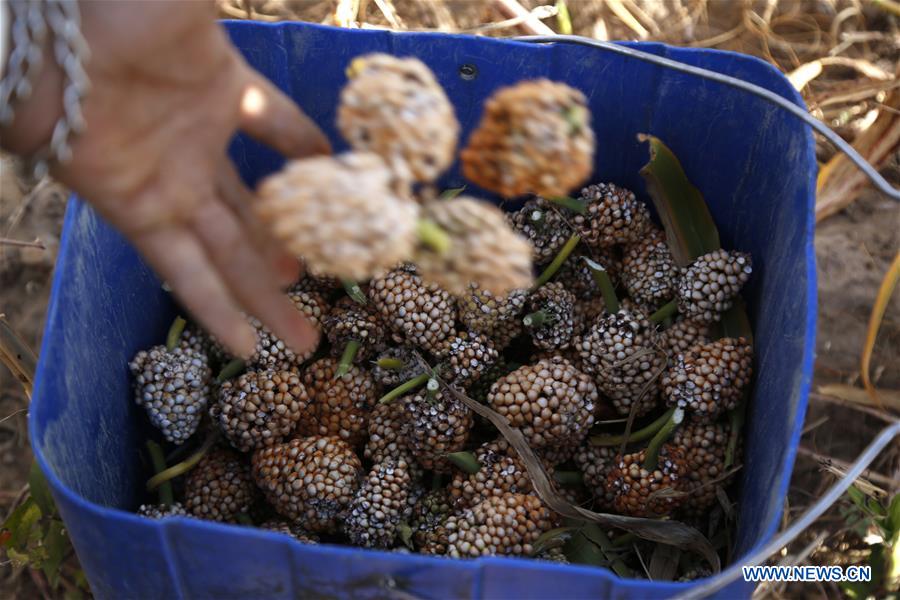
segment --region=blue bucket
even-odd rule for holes
[[[484,99],[497,88],[528,78],[545,77],[579,87],[589,98],[598,138],[595,180],[620,183],[647,198],[639,170],[647,159],[647,147],[636,140],[637,133],[653,133],[670,146],[708,202],[725,247],[752,252],[755,272],[744,293],[755,330],[756,380],[746,428],[744,467],[740,475],[739,524],[733,548],[737,561],[770,539],[778,526],[803,421],[812,372],[817,305],[813,242],[816,161],[810,128],[776,107],[736,89],[593,48],[566,44],[542,45],[451,35],[342,30],[313,25],[234,22],[225,26],[250,63],[287,93],[323,128],[339,149],[344,147],[335,129],[335,109],[348,62],[357,55],[374,51],[416,56],[432,68],[454,104],[466,136],[478,121]],[[42,348],[30,421],[31,440],[94,594],[99,598],[202,598],[389,597],[400,592],[407,598],[663,598],[686,590],[693,584],[621,579],[606,569],[506,558],[454,560],[326,545],[305,545],[275,533],[184,518],[153,521],[134,516],[148,473],[138,454],[144,440],[141,410],[132,400],[127,362],[136,351],[160,342],[174,314],[173,303],[133,248],[82,202],[75,198],[68,207]],[[764,61],[722,51],[671,48],[658,44],[634,44],[635,48],[753,82],[803,106],[801,100],[785,78]],[[281,158],[247,138],[237,137],[231,155],[249,184],[280,167]],[[721,598],[749,597],[752,585],[738,582],[720,592]],[[445,188],[465,183],[455,168],[441,182]]]

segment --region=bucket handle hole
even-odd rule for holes
[[[474,64],[466,63],[459,66],[458,72],[460,77],[464,80],[469,81],[476,79],[478,75],[478,69]]]

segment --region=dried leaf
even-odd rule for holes
[[[819,76],[823,71],[823,64],[821,60],[815,60],[801,65],[789,73],[787,77],[791,84],[798,92],[803,90],[809,82]]]
[[[679,558],[681,553],[679,549],[665,544],[657,544],[654,548],[648,568],[651,578],[657,581],[671,581],[674,577],[677,571]]]
[[[33,386],[37,359],[34,353],[25,341],[9,324],[4,315],[0,314],[0,362],[4,363],[23,386],[27,397],[30,398]]]
[[[825,396],[829,396],[864,406],[878,406],[877,402],[873,401],[865,390],[854,386],[843,384],[826,384],[818,387],[818,392]],[[896,390],[887,390],[883,389],[878,391],[878,397],[884,406],[895,411],[900,411],[900,391]]]
[[[894,0],[873,0],[873,4],[884,11],[892,14],[897,17],[900,17],[900,4]]]
[[[822,73],[825,66],[839,66],[851,68],[868,78],[880,81],[888,81],[893,79],[893,75],[874,64],[866,60],[840,56],[828,56],[801,65],[792,71],[787,77],[797,91],[802,91],[804,87]]]
[[[621,529],[631,532],[644,539],[672,545],[687,550],[695,551],[705,558],[715,572],[720,571],[720,560],[709,541],[697,530],[682,523],[669,520],[657,520],[594,512],[571,504],[557,493],[541,462],[529,445],[520,430],[511,426],[506,418],[488,407],[473,400],[453,387],[447,386],[450,393],[474,412],[491,422],[517,452],[525,465],[535,490],[543,502],[552,510],[564,517]]]
[[[838,212],[855,201],[869,183],[867,177],[852,164],[843,153],[838,153],[820,169],[817,182],[816,220],[818,221]],[[876,168],[881,168],[892,154],[900,148],[900,90],[894,89],[885,100],[874,123],[857,137],[853,144],[854,149]],[[896,73],[900,77],[900,65]]]
[[[661,221],[666,232],[667,240],[675,262],[683,268],[700,256],[721,247],[717,229],[702,194],[688,179],[674,153],[659,138],[646,134],[638,134],[638,141],[649,142],[650,160],[640,171]]]
[[[870,379],[869,371],[871,358],[880,326],[893,292],[900,280],[900,251],[898,251],[881,284],[873,306],[868,325],[866,338],[861,359],[861,374],[863,384],[871,400],[883,409],[884,407],[875,388]]]
[[[621,0],[607,0],[607,6],[613,13],[618,18],[641,39],[645,39],[649,36],[649,32],[637,19],[629,10]]]

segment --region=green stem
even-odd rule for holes
[[[724,469],[727,470],[734,464],[737,446],[743,427],[745,419],[748,391],[744,390],[740,403],[733,409],[728,412],[728,416],[730,425],[729,439],[726,447]]]
[[[651,423],[639,430],[631,433],[627,438],[623,435],[600,435],[591,437],[590,441],[593,445],[610,447],[619,446],[624,443],[630,443],[641,442],[652,438],[672,417],[676,409],[673,407]]]
[[[358,283],[350,279],[342,278],[341,281],[343,287],[348,296],[353,300],[359,304],[364,305],[367,303],[366,297],[363,293]]]
[[[380,358],[376,361],[376,365],[381,368],[387,370],[400,370],[405,366],[405,362],[398,358],[384,357],[385,358]]]
[[[578,471],[554,471],[554,478],[556,482],[563,486],[570,487],[578,486],[583,484],[583,475]]]
[[[545,284],[553,277],[581,240],[581,237],[577,234],[572,234],[560,251],[553,260],[544,270],[540,275],[531,290],[536,290]]]
[[[151,491],[174,478],[186,473],[196,466],[217,441],[219,436],[219,432],[217,428],[207,437],[200,449],[184,461],[170,467],[158,473],[147,482],[146,489]]]
[[[457,197],[461,194],[466,190],[466,185],[460,187],[454,188],[450,188],[443,191],[440,195],[440,200],[451,200]]]
[[[523,321],[522,321],[525,326],[531,328],[539,328],[545,325],[550,320],[550,316],[548,312],[542,309],[524,316]]]
[[[613,314],[619,311],[619,303],[614,286],[608,273],[603,266],[587,257],[583,257],[591,272],[593,278],[600,289],[607,311]]]
[[[464,451],[449,453],[446,455],[448,460],[453,464],[468,474],[475,474],[482,468],[480,463],[472,452]]]
[[[414,378],[409,380],[395,388],[383,396],[378,402],[382,404],[386,404],[403,395],[425,384],[431,377],[431,373],[423,373]]]
[[[587,210],[586,204],[579,200],[566,196],[553,196],[551,197],[546,197],[545,199],[557,205],[577,213],[580,214],[585,214]]]
[[[662,446],[682,421],[684,417],[684,409],[676,408],[669,419],[653,438],[648,445],[644,462],[643,467],[646,471],[651,472],[657,468],[658,462],[659,452]]]
[[[173,322],[168,331],[166,339],[166,348],[170,351],[174,350],[178,343],[186,325],[186,320],[179,315]]]
[[[242,359],[236,358],[230,361],[224,366],[222,368],[216,378],[216,383],[220,384],[234,377],[243,372],[246,367],[246,363]]]
[[[161,448],[156,442],[149,440],[145,443],[151,459],[155,475],[166,470],[165,458]],[[174,505],[174,495],[172,486],[170,482],[166,481],[160,485],[158,494],[159,502],[164,506],[170,506]]]
[[[445,230],[432,220],[428,219],[420,219],[417,224],[417,232],[419,240],[423,245],[440,255],[445,255],[449,250],[452,244],[452,240]]]
[[[343,352],[334,376],[335,379],[339,379],[348,373],[361,346],[360,342],[356,340],[350,340],[347,344]]]
[[[659,323],[672,316],[677,313],[677,300],[674,299],[666,304],[651,315],[650,314],[649,320],[654,323]]]

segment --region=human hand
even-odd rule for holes
[[[132,242],[195,318],[233,352],[245,357],[253,353],[256,337],[241,311],[252,314],[298,353],[316,343],[318,334],[280,290],[300,274],[297,260],[279,249],[251,213],[252,194],[244,186],[225,152],[229,139],[238,128],[290,158],[331,151],[328,142],[316,126],[285,96],[244,62],[216,21],[213,2],[99,2],[81,1],[82,31],[92,51],[86,70],[92,86],[83,106],[87,130],[72,140],[73,160],[53,169],[53,175],[91,202],[95,209]],[[2,133],[4,147],[21,154],[31,154],[49,140],[54,123],[62,112],[62,77],[48,50],[32,100],[17,108],[15,122]]]

